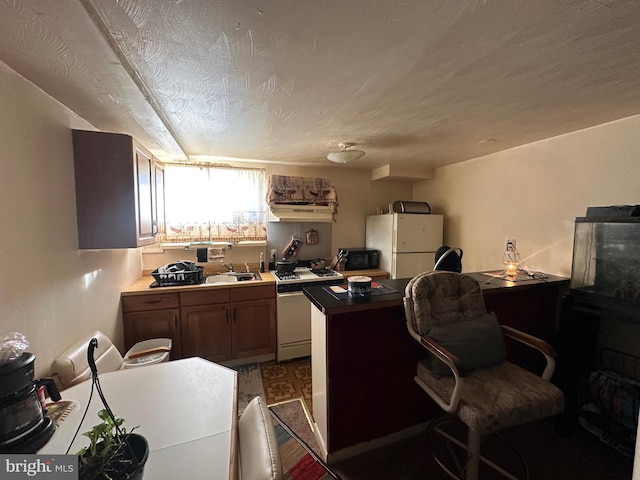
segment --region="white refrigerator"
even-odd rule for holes
[[[443,243],[443,215],[393,213],[391,214],[372,215],[366,217],[366,248],[380,249],[380,268],[390,273],[390,278],[411,278],[423,272],[433,270],[435,262],[435,252]]]

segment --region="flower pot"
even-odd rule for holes
[[[143,476],[144,467],[149,455],[149,447],[146,438],[138,434],[133,433],[125,435],[130,448],[123,448],[122,452],[116,460],[106,465],[104,469],[100,470],[98,456],[90,457],[90,462],[86,468],[81,463],[79,480],[95,480],[111,478],[115,480],[141,480]],[[104,442],[97,443],[97,452],[103,451],[104,446]],[[135,457],[135,462],[133,461],[132,452]]]
[[[135,456],[138,463],[138,468],[129,476],[129,480],[140,480],[143,476],[144,467],[149,455],[149,448],[147,440],[144,436],[134,433],[127,436],[128,442]]]

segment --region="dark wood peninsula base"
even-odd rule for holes
[[[356,298],[337,299],[321,286],[305,288],[304,293],[311,302],[312,316],[312,350],[313,412],[317,438],[327,462],[337,461],[377,447],[424,427],[425,422],[442,414],[441,409],[413,382],[417,362],[427,354],[409,335],[406,328],[402,297],[409,279],[379,281],[397,293]],[[558,311],[561,298],[568,289],[569,280],[563,277],[550,276],[546,278],[512,282],[475,273],[471,275],[480,280],[488,311],[494,311],[500,322],[552,342],[557,328]],[[537,361],[510,344],[508,349],[511,360],[537,371]]]

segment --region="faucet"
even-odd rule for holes
[[[250,269],[248,264],[246,261],[244,264],[246,271],[246,273],[250,273]]]
[[[225,267],[229,269],[229,272],[233,272],[234,271],[233,268],[233,263],[231,260],[230,263],[228,265],[224,264],[223,267]]]

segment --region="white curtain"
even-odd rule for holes
[[[165,169],[165,210],[167,230],[166,242],[264,240],[266,236],[265,174],[263,170],[255,170],[198,166],[167,165]]]

